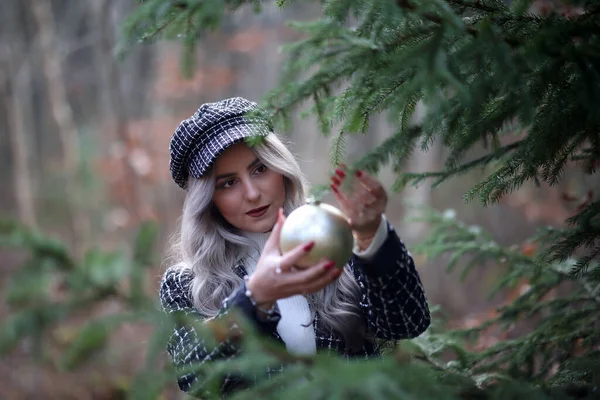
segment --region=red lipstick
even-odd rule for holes
[[[266,206],[265,206],[253,209],[246,213],[248,215],[256,218],[261,216],[264,215],[269,207],[268,205]]]

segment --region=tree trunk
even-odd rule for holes
[[[31,68],[29,59],[25,59],[19,72],[15,74],[14,62],[16,53],[13,49],[9,49],[7,58],[10,65],[8,70],[12,75],[12,93],[9,93],[9,75],[0,72],[0,98],[6,99],[6,111],[11,152],[13,156],[12,173],[18,214],[20,221],[30,228],[37,228],[38,224],[34,204],[33,187],[29,162],[29,148],[24,123],[25,114],[23,110],[26,99],[26,94],[31,90],[30,73]]]
[[[437,171],[441,169],[442,151],[441,143],[437,140],[432,143],[427,152],[421,151],[418,146],[414,149],[406,169],[413,172],[426,172]],[[404,200],[419,207],[423,207],[428,208],[432,207],[431,186],[431,181],[426,180],[417,187],[410,185],[404,190]],[[423,239],[426,233],[429,229],[429,225],[424,222],[407,222],[411,227],[404,232],[407,242],[415,242]],[[425,115],[426,111],[424,104],[420,100],[415,109],[410,125],[420,125]],[[405,219],[410,219],[418,217],[422,211],[408,206],[405,211]]]
[[[114,43],[114,39],[111,33],[117,28],[118,21],[111,17],[111,7],[108,7],[107,0],[97,0],[92,3],[90,8],[91,18],[95,23],[94,30],[100,39],[98,44],[95,48],[95,63],[99,71],[101,86],[103,112],[105,113],[105,121],[110,121],[111,137],[117,144],[126,150],[123,159],[123,168],[129,178],[128,193],[125,200],[127,211],[134,222],[140,219],[140,213],[137,208],[146,206],[142,200],[141,185],[140,180],[131,162],[131,155],[132,145],[128,130],[128,119],[127,114],[128,110],[112,51]],[[112,5],[117,8],[122,5]]]
[[[65,87],[64,73],[61,66],[59,53],[57,47],[56,27],[49,0],[30,0],[29,5],[38,28],[38,35],[42,59],[42,67],[47,89],[49,107],[52,115],[57,125],[63,156],[63,169],[66,179],[66,194],[65,198],[71,221],[72,241],[76,255],[80,253],[80,245],[86,236],[85,219],[81,216],[77,201],[80,189],[78,185],[79,143],[78,132],[72,109],[69,103]]]

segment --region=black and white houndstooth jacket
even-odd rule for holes
[[[395,340],[413,338],[421,334],[429,326],[430,318],[429,309],[420,279],[411,256],[395,232],[392,226],[388,223],[388,237],[372,259],[367,263],[354,255],[345,268],[350,268],[362,291],[360,307],[364,314],[367,331],[371,337],[388,340]],[[167,347],[167,351],[176,367],[180,369],[198,363],[206,363],[214,360],[234,357],[240,351],[234,343],[227,341],[211,347],[203,342],[193,328],[185,326],[176,326]],[[204,318],[194,307],[190,295],[190,285],[193,273],[188,269],[168,269],[163,277],[160,289],[160,298],[163,309],[168,313],[181,312],[203,320]],[[374,340],[367,340],[359,352],[349,353],[342,338],[339,334],[319,320],[318,314],[314,321],[317,351],[334,352],[348,358],[358,357],[367,358],[380,356],[380,351]],[[255,322],[260,332],[282,342],[276,330],[280,316],[276,315],[267,321],[258,318],[255,308],[246,294],[243,284],[224,300],[220,316],[225,314],[234,307]],[[192,386],[197,387],[200,379],[192,374],[183,374],[177,379],[180,389],[189,393]],[[224,395],[248,384],[233,377],[227,377],[223,382],[220,393]],[[242,278],[246,273],[243,265],[237,265],[234,270]],[[267,378],[273,374],[274,370],[265,371]]]

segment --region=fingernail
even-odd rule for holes
[[[335,177],[331,177],[331,179],[334,183],[336,185],[340,185],[341,183],[341,181],[337,178]]]
[[[339,193],[338,189],[337,188],[333,183],[332,185],[330,185],[331,188],[334,192]]]
[[[312,242],[311,242],[305,245],[303,249],[305,249],[303,250],[307,252],[309,251],[314,247],[315,243],[314,241]]]
[[[345,177],[345,173],[340,169],[338,167],[335,171],[335,172],[340,178],[344,178]]]
[[[329,261],[329,262],[325,264],[323,268],[327,270],[330,269],[334,266],[335,266],[335,262],[333,261]]]
[[[362,171],[358,170],[356,172],[356,176],[360,178],[362,175],[363,174]]]

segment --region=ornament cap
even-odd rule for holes
[[[307,197],[306,204],[314,205],[317,205],[321,204],[321,201],[316,198],[312,196],[308,198]]]

